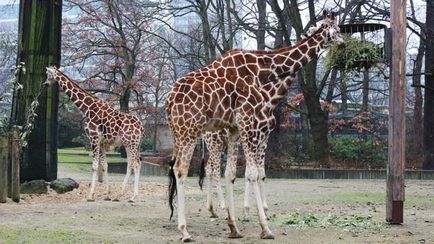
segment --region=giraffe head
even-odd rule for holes
[[[328,11],[324,11],[323,14],[323,18],[320,25],[319,30],[320,28],[324,29],[325,33],[325,38],[324,47],[327,47],[336,44],[338,45],[343,43],[344,41],[340,33],[340,30],[335,17],[335,13],[333,12],[329,13]]]
[[[56,82],[57,82],[56,78],[56,74],[57,68],[54,66],[48,66],[50,67],[46,67],[46,73],[47,77],[45,82],[42,84],[45,86],[50,86]]]

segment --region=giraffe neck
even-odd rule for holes
[[[85,116],[88,116],[89,112],[93,108],[93,104],[101,103],[103,101],[98,98],[94,96],[82,88],[76,83],[64,74],[57,74],[56,79],[58,81],[59,85],[64,91],[70,99],[79,109]]]
[[[267,78],[268,82],[263,83],[263,93],[267,101],[268,108],[274,109],[286,94],[293,80],[298,72],[307,64],[314,59],[322,48],[323,48],[326,35],[324,28],[320,28],[309,37],[303,40],[294,46],[280,49],[273,53],[271,57],[272,61],[272,65],[270,67],[270,73]]]

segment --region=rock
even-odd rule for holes
[[[43,180],[34,180],[26,182],[25,182],[21,184],[20,189],[20,193],[25,194],[42,194],[47,193],[47,183]]]
[[[59,194],[65,193],[73,190],[74,189],[79,187],[79,184],[74,180],[70,178],[59,178],[61,179],[57,179],[51,182],[50,187]]]

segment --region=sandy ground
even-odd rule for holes
[[[206,194],[197,187],[197,179],[191,177],[187,184],[187,219],[188,229],[196,243],[434,243],[434,181],[406,181],[405,223],[401,225],[388,225],[385,221],[385,182],[380,180],[286,180],[268,179],[266,185],[269,207],[270,227],[275,235],[275,240],[259,240],[260,229],[252,196],[251,218],[249,222],[237,221],[244,238],[235,240],[226,238],[229,231],[224,219],[224,212],[219,209],[219,218],[211,220],[205,206]],[[72,177],[80,182],[80,188],[60,196],[52,191],[43,195],[22,195],[22,201],[18,204],[11,202],[0,205],[0,243],[162,243],[179,242],[180,235],[174,221],[169,221],[170,212],[167,203],[167,179],[163,177],[142,177],[140,187],[140,200],[133,204],[128,202],[131,191],[119,202],[103,201],[104,196],[99,194],[95,202],[87,202],[85,198],[89,188],[89,174],[66,171],[60,167],[59,177]],[[237,179],[235,190],[235,205],[237,215],[241,220],[243,191],[243,179]],[[116,192],[120,187],[122,175],[111,175],[112,185]],[[102,186],[98,185],[99,192],[103,192]]]

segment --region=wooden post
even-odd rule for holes
[[[11,197],[14,202],[19,202],[20,200],[20,154],[21,148],[19,144],[20,135],[19,130],[15,128],[12,132],[12,139],[11,143],[12,147],[11,162]]]
[[[4,136],[0,136],[0,203],[6,203],[7,199],[8,179],[7,180],[8,164],[8,140],[7,135],[2,135]]]
[[[386,215],[386,221],[393,224],[403,224],[404,183],[405,138],[405,89],[406,85],[405,74],[405,61],[406,57],[405,53],[406,45],[406,0],[395,0],[391,2],[391,19],[392,41],[392,59],[390,73],[390,83],[389,114],[388,158],[387,179],[387,192]]]
[[[12,153],[12,133],[8,133],[7,138],[7,144],[8,142],[7,151],[8,149],[7,158],[7,194],[8,198],[12,198],[12,164],[11,166],[12,159],[11,161]]]

